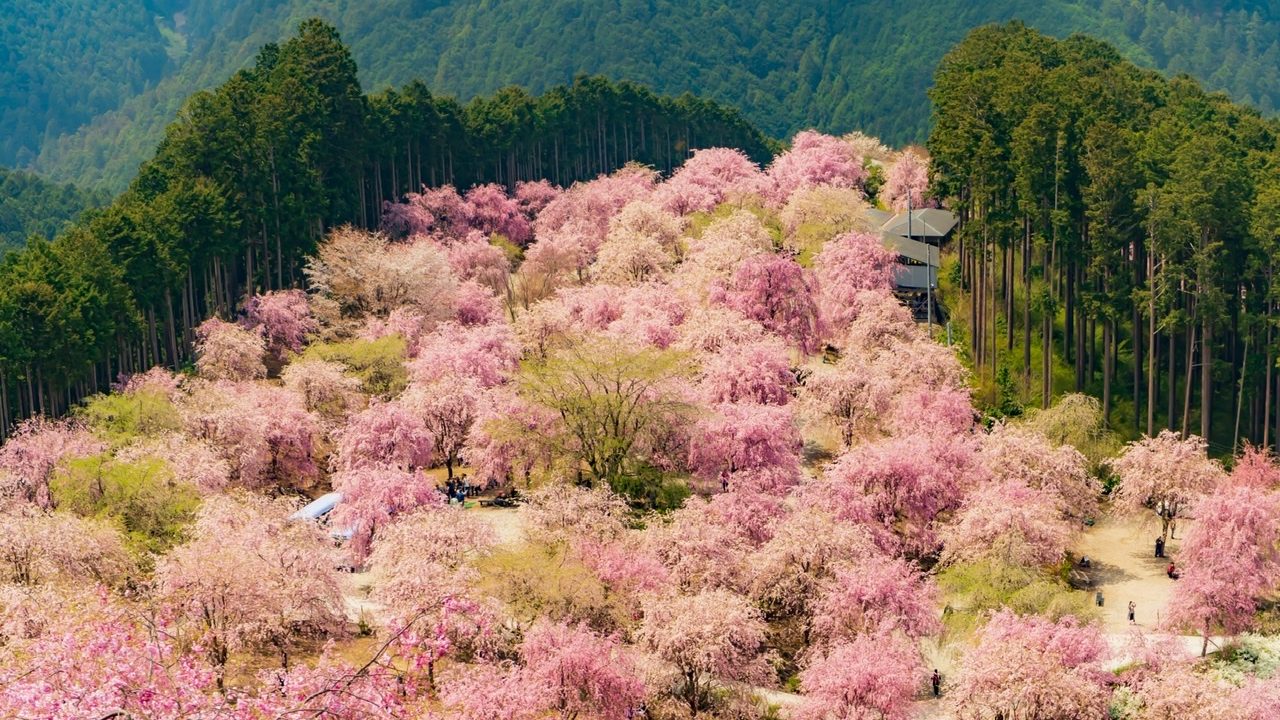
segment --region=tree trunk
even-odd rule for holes
[[[1249,341],[1250,337],[1246,336],[1244,344],[1243,354],[1241,360],[1241,367],[1238,382],[1238,390],[1236,404],[1235,422],[1232,446],[1232,453],[1234,454],[1239,446],[1240,424],[1241,414],[1243,407],[1243,399],[1245,380],[1247,369]]]
[[[1188,327],[1186,370],[1184,389],[1184,397],[1182,415],[1181,435],[1185,439],[1189,433],[1189,421],[1194,362],[1194,355],[1196,327],[1193,321]]]
[[[1156,335],[1155,312],[1155,292],[1153,254],[1147,253],[1147,280],[1149,293],[1148,304],[1148,345],[1147,360],[1148,364],[1147,391],[1147,412],[1146,435],[1154,435],[1155,405],[1155,392],[1157,383],[1158,343]]]
[[[1104,424],[1107,428],[1111,428],[1111,417],[1113,401],[1112,392],[1114,369],[1114,321],[1108,317],[1103,323],[1103,414]]]
[[[1200,344],[1201,416],[1200,430],[1201,437],[1208,441],[1210,437],[1210,427],[1212,412],[1212,345],[1213,333],[1211,321],[1207,312],[1203,318],[1202,335]]]
[[[1272,353],[1272,334],[1271,315],[1272,309],[1270,300],[1268,301],[1266,318],[1267,326],[1267,342],[1264,397],[1262,412],[1262,446],[1264,451],[1270,447],[1270,417],[1272,397],[1272,372],[1274,364]]]

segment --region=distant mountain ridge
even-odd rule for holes
[[[83,0],[65,0],[70,9],[59,16],[38,0],[9,0],[0,31],[0,87],[0,126],[8,132],[0,147],[0,163],[30,167],[54,179],[115,190],[127,183],[186,99],[195,90],[212,87],[248,62],[261,45],[284,38],[304,17],[320,16],[334,23],[353,50],[366,89],[422,78],[434,89],[466,99],[515,83],[536,92],[585,72],[642,82],[663,93],[691,92],[738,106],[755,125],[779,138],[807,126],[833,132],[862,129],[895,144],[922,141],[928,128],[927,90],[935,63],[974,26],[1016,18],[1057,37],[1081,31],[1112,43],[1136,63],[1170,72],[1185,72],[1269,114],[1280,105],[1280,11],[1264,0],[1044,0],[996,0],[979,4],[954,0],[837,3],[826,0],[617,0],[608,3],[579,0],[494,0],[482,3],[453,0],[150,0],[119,11]]]

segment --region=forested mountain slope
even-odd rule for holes
[[[594,3],[578,0],[463,2],[455,0],[386,0],[376,3],[347,0],[150,0],[143,10],[108,14],[80,1],[55,24],[37,0],[12,0],[0,25],[0,56],[11,75],[0,86],[0,126],[11,132],[0,150],[0,163],[30,164],[53,178],[122,189],[190,92],[218,84],[249,62],[260,45],[282,39],[303,18],[316,15],[333,22],[351,45],[367,88],[423,78],[436,90],[466,99],[514,83],[537,92],[586,72],[643,82],[664,93],[692,92],[739,106],[753,123],[778,138],[807,126],[835,132],[862,129],[896,144],[925,139],[929,113],[925,91],[941,54],[976,25],[1016,18],[1057,37],[1080,31],[1114,43],[1129,60],[1173,73],[1185,72],[1269,113],[1280,104],[1280,17],[1271,3],[1250,0],[1216,3],[1181,0],[1000,0],[978,4],[956,0],[834,3],[825,1],[655,0]]]
[[[32,233],[51,238],[60,232],[86,208],[104,204],[110,199],[106,192],[87,193],[72,185],[51,183],[31,173],[0,167],[0,256],[10,249],[21,247]]]

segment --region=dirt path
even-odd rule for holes
[[[1135,630],[1144,634],[1162,633],[1161,625],[1166,607],[1176,582],[1166,576],[1166,567],[1179,548],[1180,540],[1172,537],[1166,547],[1166,558],[1160,559],[1154,557],[1154,540],[1159,531],[1158,526],[1115,517],[1105,517],[1083,533],[1075,548],[1076,556],[1089,555],[1093,566],[1087,573],[1094,585],[1086,591],[1090,594],[1099,589],[1103,592],[1105,604],[1102,610],[1103,626],[1113,653],[1112,666],[1121,666],[1129,662],[1128,651]],[[1200,655],[1202,643],[1201,636],[1178,636],[1187,656]],[[1127,605],[1131,600],[1135,603],[1135,625],[1129,625],[1127,617]],[[1221,645],[1223,638],[1210,638],[1210,651]],[[1177,528],[1178,535],[1184,534],[1189,528],[1185,520]]]
[[[1170,580],[1165,573],[1169,560],[1154,558],[1154,541],[1159,529],[1135,521],[1105,516],[1094,526],[1083,533],[1075,548],[1076,556],[1090,556],[1092,568],[1086,572],[1092,582],[1091,591],[1098,588],[1103,592],[1105,604],[1101,609],[1104,626],[1108,633],[1126,635],[1132,630],[1127,619],[1127,605],[1132,600],[1136,605],[1136,626],[1146,632],[1158,628],[1175,581]],[[1180,540],[1170,539],[1166,554],[1174,556]]]
[[[525,516],[515,508],[478,507],[466,510],[470,513],[474,513],[482,520],[491,527],[499,545],[509,548],[519,546],[525,542],[525,531],[526,525]]]

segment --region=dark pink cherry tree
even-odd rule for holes
[[[808,272],[791,259],[772,254],[763,254],[748,258],[737,269],[723,296],[723,303],[750,319],[758,321],[766,328],[785,338],[805,352],[816,351],[821,333],[821,329],[815,297],[816,284]]]

